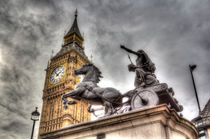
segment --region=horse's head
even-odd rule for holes
[[[90,64],[86,64],[84,65],[80,68],[74,71],[75,75],[83,75],[87,74],[88,70],[89,72],[91,68]]]
[[[92,81],[97,83],[101,80],[99,78],[103,77],[101,75],[101,74],[100,70],[95,66],[92,64],[86,64],[84,65],[80,68],[74,71],[75,73],[75,75],[85,75],[84,79],[82,80],[85,81]]]

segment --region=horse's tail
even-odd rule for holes
[[[120,96],[116,98],[113,102],[113,107],[118,107],[122,105],[124,103],[122,101],[123,95],[120,95]]]

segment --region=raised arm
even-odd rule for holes
[[[138,56],[138,53],[132,50],[125,47],[124,45],[120,45],[120,47],[130,53],[134,54]]]

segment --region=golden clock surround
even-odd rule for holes
[[[50,68],[48,79],[48,87],[46,88],[50,88],[57,85],[65,82],[66,76],[67,63],[63,64],[60,65],[60,64],[53,65],[52,68]],[[50,81],[50,79],[51,75],[56,68],[61,67],[59,66],[64,67],[64,72],[65,70],[63,77],[56,83],[55,84]]]

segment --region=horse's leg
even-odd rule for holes
[[[76,96],[79,96],[84,90],[85,92],[85,88],[78,88],[74,90],[67,94],[64,94],[63,97],[64,98]]]
[[[110,116],[112,113],[113,115],[114,109],[111,103],[107,101],[104,101],[104,105],[106,110],[105,111],[105,115],[103,116],[107,117],[105,116]]]
[[[67,98],[70,97],[74,99],[81,100],[76,96],[78,96],[86,89],[84,88],[78,88],[74,90],[67,94],[64,94],[62,97],[64,108],[68,109],[67,108],[67,105],[66,104],[72,105],[73,104],[78,104],[74,101],[68,101]]]
[[[94,111],[91,107],[93,106],[91,105],[90,105],[87,110],[88,110],[89,113],[93,113]]]
[[[75,99],[79,101],[81,100],[81,98],[77,96],[71,96],[72,99]]]

